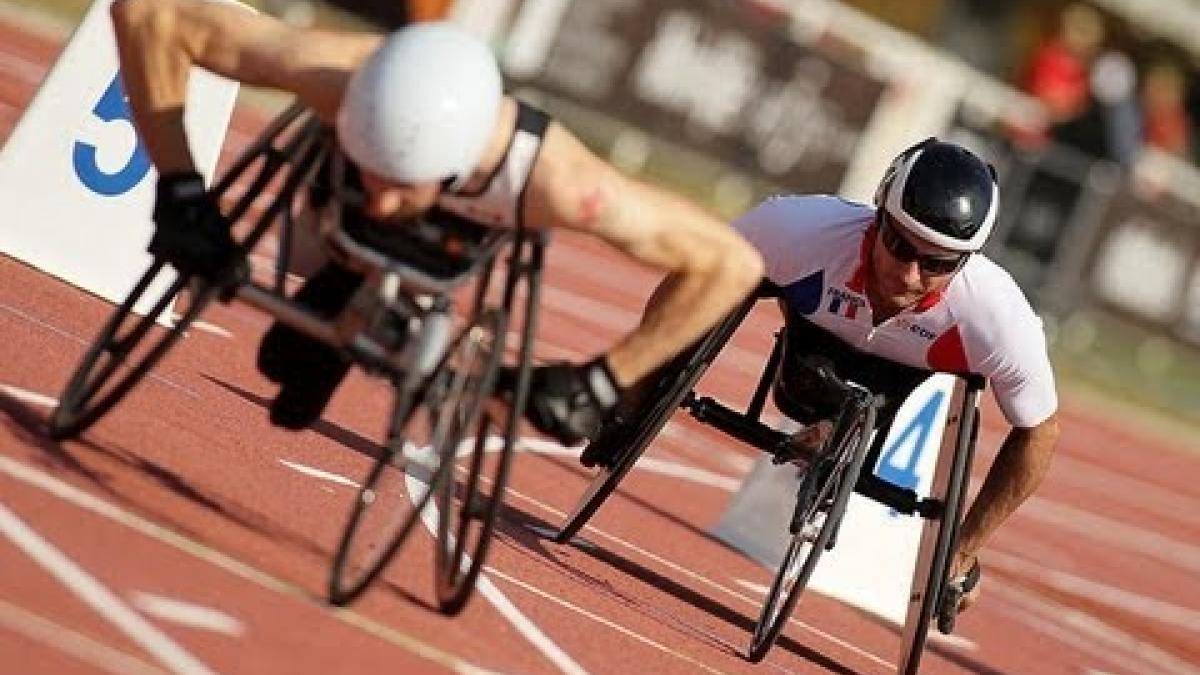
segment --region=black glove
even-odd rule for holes
[[[605,419],[617,405],[621,392],[604,358],[601,357],[581,366],[560,362],[534,368],[531,374],[529,398],[525,415],[534,427],[566,445],[574,445],[594,434]]]
[[[211,280],[229,267],[237,253],[237,247],[231,236],[229,224],[221,212],[215,198],[206,190],[202,176],[194,172],[181,172],[160,176],[157,185],[157,192],[153,215],[155,231],[147,249],[149,253],[168,262],[184,274],[195,274]]]

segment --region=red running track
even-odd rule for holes
[[[156,371],[80,442],[56,444],[43,431],[50,404],[108,311],[107,304],[7,257],[0,266],[0,673],[226,673],[480,672],[792,672],[891,673],[898,641],[896,629],[815,593],[806,595],[791,625],[764,664],[753,666],[740,657],[770,573],[708,535],[753,457],[749,450],[680,419],[672,423],[648,456],[675,473],[639,468],[584,533],[593,546],[560,547],[541,536],[556,526],[585,483],[572,455],[535,443],[518,456],[508,506],[481,587],[463,615],[449,620],[432,610],[429,536],[419,534],[385,579],[350,610],[332,610],[321,601],[327,565],[353,489],[335,477],[360,478],[388,407],[387,389],[357,374],[340,390],[324,420],[314,430],[294,435],[268,426],[263,407],[273,390],[253,368],[253,354],[267,317],[241,305],[214,307]],[[1064,394],[1064,439],[1051,476],[987,551],[984,598],[960,623],[960,640],[933,643],[924,663],[927,673],[1200,673],[1200,523],[1199,459],[1186,443],[1089,406],[1069,393]],[[594,243],[560,235],[551,246],[539,357],[589,357],[632,323],[655,275],[622,263]],[[60,45],[59,39],[0,22],[0,134],[7,134]],[[761,366],[774,318],[758,310],[704,386],[727,400],[742,397]],[[975,477],[989,464],[1002,428],[989,408]],[[245,109],[236,115],[230,146],[244,144],[262,117]]]

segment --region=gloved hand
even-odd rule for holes
[[[155,230],[147,249],[149,253],[168,262],[184,274],[195,274],[210,280],[229,267],[238,250],[231,236],[229,223],[221,212],[215,198],[207,192],[202,176],[194,172],[180,172],[160,176],[157,185],[157,192],[153,215]]]
[[[565,445],[574,445],[594,434],[619,401],[621,391],[604,358],[600,357],[586,364],[578,365],[561,362],[535,367],[531,374],[530,389],[526,412],[527,419],[540,431],[555,438]]]

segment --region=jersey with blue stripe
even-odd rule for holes
[[[1013,279],[1005,270],[982,254],[972,255],[943,291],[928,295],[912,307],[876,325],[865,290],[870,254],[875,236],[875,208],[825,195],[775,197],[750,210],[734,225],[763,255],[768,279],[779,286],[790,309],[844,341],[854,349],[909,366],[942,372],[978,374],[988,378],[998,403],[1010,424],[1017,427],[1031,427],[1047,419],[1057,409],[1057,396],[1041,321]]]

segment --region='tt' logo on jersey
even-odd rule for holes
[[[854,320],[860,310],[866,306],[866,301],[862,296],[844,289],[830,286],[825,292],[829,299],[828,312],[838,315],[850,320]]]

